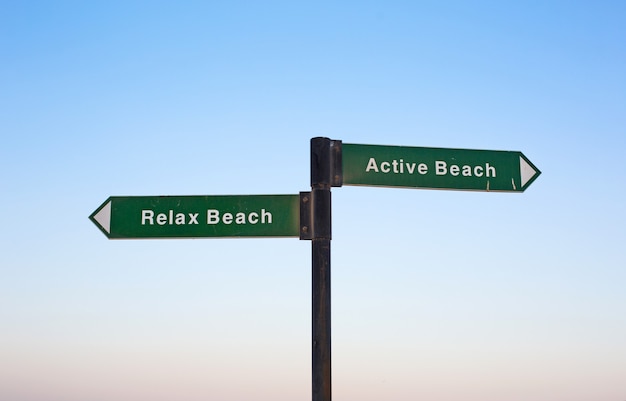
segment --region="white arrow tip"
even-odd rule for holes
[[[530,180],[537,174],[537,170],[530,165],[524,158],[520,156],[520,168],[521,182],[521,186],[523,189],[526,184]]]
[[[107,234],[110,234],[111,209],[111,201],[110,201],[93,216],[94,220],[105,230]]]

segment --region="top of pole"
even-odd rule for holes
[[[322,188],[331,187],[340,187],[342,184],[342,167],[341,148],[342,142],[339,140],[334,140],[324,137],[316,137],[311,139],[311,188],[318,187]]]

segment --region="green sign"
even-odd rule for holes
[[[246,237],[299,237],[299,195],[233,195],[231,196],[152,196],[110,197],[89,217],[109,239],[156,238]]]
[[[522,192],[539,176],[540,172],[521,152],[415,147],[342,144],[343,184],[354,185],[464,190],[487,191]]]

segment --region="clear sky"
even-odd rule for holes
[[[0,1],[0,401],[178,401],[309,400],[311,396],[311,243],[294,239],[108,240],[87,218],[108,196],[153,195],[291,194],[309,189],[309,140],[322,135],[352,143],[522,151],[543,173],[523,194],[350,187],[334,188],[332,257],[333,395],[335,400],[593,401],[626,399],[626,163],[626,2],[601,1],[282,1]]]

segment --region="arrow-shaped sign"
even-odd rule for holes
[[[300,195],[232,195],[228,196],[154,196],[110,197],[89,217],[109,239],[149,238],[191,238],[214,237],[298,237],[300,233]]]
[[[486,191],[522,192],[540,175],[540,171],[519,151],[502,151],[392,146],[342,144],[342,158],[343,184],[377,186]]]

